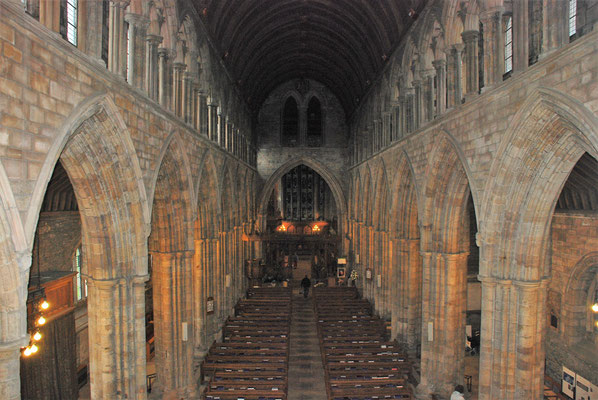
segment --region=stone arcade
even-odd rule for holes
[[[263,259],[289,267],[289,260],[325,276],[339,256],[357,273],[356,286],[390,328],[391,334],[416,362],[415,395],[420,399],[447,398],[466,373],[473,375],[473,398],[505,400],[544,399],[544,380],[560,382],[564,366],[598,387],[598,313],[590,308],[598,299],[598,0],[279,0],[0,0],[0,399],[26,398],[31,379],[21,350],[32,341],[31,298],[50,272],[66,278],[65,309],[52,315],[53,332],[67,315],[72,372],[88,382],[91,399],[199,398],[200,362],[252,282],[246,260]],[[468,330],[479,331],[479,354],[466,356],[464,341]],[[290,226],[296,236],[292,241],[277,240]],[[46,398],[68,398],[75,386]],[[148,374],[155,388],[147,394]]]

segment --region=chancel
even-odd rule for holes
[[[598,399],[598,0],[0,0],[0,399],[136,399],[279,400],[454,399],[517,400]]]

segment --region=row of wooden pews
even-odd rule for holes
[[[368,300],[360,299],[357,289],[353,287],[314,287],[314,303],[323,362],[324,364],[328,400],[412,399],[412,395],[407,382],[407,376],[411,367],[406,355],[397,343],[388,340],[388,333],[384,321],[372,315],[372,308]]]
[[[223,342],[212,345],[201,366],[202,381],[209,380],[202,395],[205,400],[287,400],[290,322],[291,316],[291,288],[250,288],[247,293],[247,298],[239,301],[235,308],[235,316],[228,319],[223,329]]]

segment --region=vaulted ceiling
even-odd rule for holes
[[[256,110],[274,88],[287,81],[296,78],[310,78],[325,84],[338,97],[348,115],[353,111],[413,21],[409,10],[420,12],[426,0],[194,0],[193,4],[209,31],[225,63],[251,107]]]

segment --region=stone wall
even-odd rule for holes
[[[298,155],[315,160],[323,164],[336,175],[337,179],[348,182],[346,171],[348,156],[348,134],[345,114],[337,98],[321,83],[311,80],[292,80],[277,87],[264,102],[260,109],[256,131],[259,146],[257,167],[260,177],[265,181],[280,167],[291,160],[296,159]],[[300,118],[300,139],[297,147],[282,147],[281,132],[282,110],[289,95],[297,99]],[[306,142],[306,120],[305,116],[308,103],[313,96],[319,99],[322,108],[323,124],[323,145],[318,147],[307,147]]]
[[[546,321],[546,373],[557,381],[561,381],[562,366],[567,367],[598,386],[598,352],[596,348],[596,337],[592,338],[570,340],[577,334],[571,331],[572,326],[585,325],[584,313],[571,315],[566,309],[574,303],[571,294],[567,289],[570,284],[577,285],[574,281],[574,273],[578,264],[584,257],[598,249],[598,213],[586,213],[561,212],[555,213],[552,224],[552,278],[548,288],[549,292]],[[558,325],[555,329],[550,322],[551,313],[558,318]],[[580,321],[568,321],[572,318],[583,319]],[[596,268],[598,265],[590,265],[589,268]]]
[[[74,253],[77,247],[81,242],[81,224],[79,213],[75,212],[47,212],[41,213],[38,225],[36,238],[39,245],[39,253],[37,253],[37,246],[34,247],[34,258],[33,263],[39,260],[40,271],[73,271],[73,259]]]

